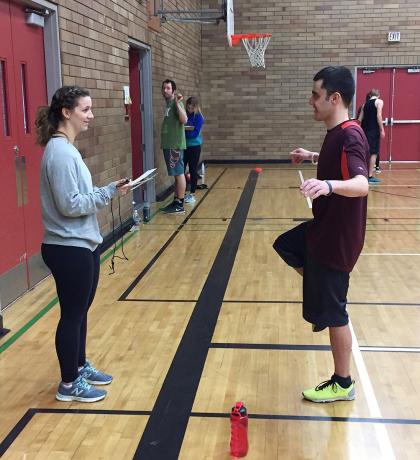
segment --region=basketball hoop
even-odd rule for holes
[[[231,36],[232,47],[239,44],[241,40],[245,47],[247,51],[250,61],[252,68],[265,68],[265,51],[271,38],[272,34],[265,33],[263,34],[235,34]]]

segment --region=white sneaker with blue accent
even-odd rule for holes
[[[194,194],[187,194],[185,197],[184,202],[188,204],[192,204],[196,202],[196,199]]]
[[[94,367],[91,364],[87,359],[85,365],[79,371],[79,375],[83,377],[89,384],[94,385],[107,385],[111,383],[113,379],[113,377],[98,370]]]
[[[101,389],[97,389],[88,384],[86,380],[82,376],[78,375],[80,376],[72,383],[70,387],[66,387],[63,382],[60,383],[56,395],[56,399],[60,401],[65,401],[94,402],[99,401],[105,398],[106,394],[107,394],[106,390]]]

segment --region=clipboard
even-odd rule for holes
[[[157,168],[154,168],[147,171],[137,178],[133,180],[131,186],[131,190],[133,190],[139,187],[149,181],[155,178],[157,174]]]

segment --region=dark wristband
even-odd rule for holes
[[[333,191],[332,185],[331,184],[329,180],[325,180],[325,181],[328,186],[329,191],[328,194],[324,195],[326,196],[328,196],[332,195]]]

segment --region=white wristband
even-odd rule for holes
[[[313,165],[317,165],[318,163],[318,161],[315,161],[314,158],[316,154],[318,158],[319,156],[319,154],[313,153],[311,159],[311,161]]]

